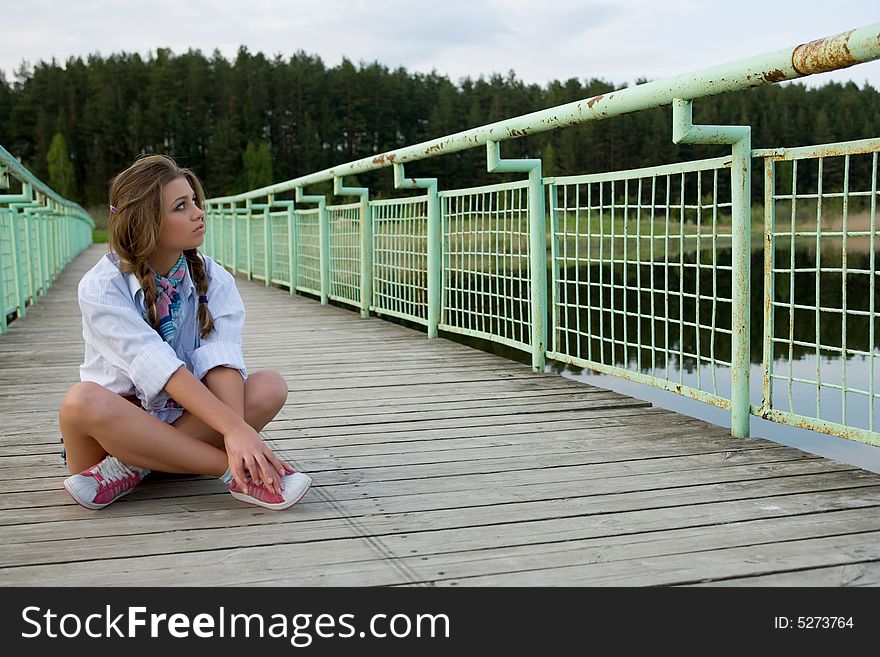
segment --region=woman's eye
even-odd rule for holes
[[[185,209],[186,202],[184,201],[183,201],[175,207],[175,210],[181,210]],[[197,201],[197,197],[193,197],[192,201],[194,205],[198,205]]]

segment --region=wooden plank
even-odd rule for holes
[[[340,446],[405,443],[429,443],[450,440],[473,439],[478,446],[487,439],[505,437],[517,442],[539,442],[558,439],[587,439],[603,437],[616,446],[628,445],[634,450],[656,445],[660,440],[670,443],[685,441],[695,445],[705,435],[707,449],[716,446],[734,450],[743,445],[749,448],[771,447],[776,444],[760,439],[750,439],[739,445],[732,443],[723,429],[706,430],[700,424],[672,421],[659,426],[650,423],[654,416],[648,412],[641,418],[641,413],[650,409],[636,408],[629,411],[628,416],[616,415],[613,409],[598,411],[585,422],[581,417],[573,420],[564,419],[544,422],[539,418],[525,418],[518,423],[473,424],[455,419],[456,426],[433,426],[415,431],[404,422],[359,427],[353,418],[351,431],[328,426],[325,432],[316,427],[295,432],[290,429],[267,429],[262,432],[273,449],[288,450],[318,446],[329,448]],[[54,432],[40,437],[38,444],[31,435],[20,435],[8,439],[10,454],[54,453],[60,449],[60,434]]]
[[[403,416],[368,416],[364,418],[317,418],[310,422],[303,420],[299,424],[312,426],[303,428],[319,429],[325,427],[343,426],[373,429],[380,424],[380,431],[367,434],[343,434],[339,436],[318,434],[310,437],[298,437],[288,444],[283,442],[289,434],[285,428],[267,428],[262,432],[273,448],[302,450],[314,447],[324,449],[335,447],[345,448],[371,445],[392,451],[417,451],[423,449],[446,449],[457,445],[463,449],[485,445],[537,443],[577,438],[579,434],[564,430],[548,431],[520,431],[521,426],[534,427],[536,423],[518,424],[513,431],[505,421],[500,427],[488,427],[488,429],[507,429],[494,435],[480,435],[482,427],[463,427],[459,433],[468,433],[461,437],[442,433],[442,425],[431,430],[408,431],[409,424],[428,414],[419,413]],[[52,440],[44,433],[18,433],[0,449],[0,456],[15,456],[41,454],[58,454],[59,439]],[[610,414],[607,408],[605,413],[597,413],[590,416],[590,430],[582,435],[584,439],[627,439],[627,434],[620,431],[620,418]],[[396,435],[389,440],[382,440],[389,428],[395,428]],[[503,416],[481,413],[473,417],[495,417],[506,420],[508,416]],[[658,435],[656,429],[634,438]],[[603,435],[599,436],[599,428],[609,429]],[[688,427],[683,425],[678,430],[687,431]],[[723,439],[729,444],[729,438],[724,434]],[[462,418],[451,416],[455,421]],[[371,439],[364,436],[376,435]],[[639,444],[633,444],[635,450]]]
[[[355,414],[358,419],[392,412],[394,416],[414,413],[458,411],[465,414],[472,409],[493,408],[497,409],[517,406],[528,407],[554,402],[586,402],[598,399],[608,398],[600,388],[594,391],[576,392],[558,392],[532,391],[519,394],[513,398],[503,393],[486,394],[460,401],[455,398],[400,399],[399,403],[389,400],[358,400],[350,402],[339,400],[307,404],[286,404],[276,419],[296,419],[339,418],[343,415]],[[57,433],[58,421],[52,413],[32,411],[17,412],[4,415],[4,445],[40,444],[45,441],[47,432]],[[0,445],[0,454],[4,454],[2,445]]]
[[[467,506],[484,504],[494,499],[496,488],[519,502],[533,494],[540,500],[548,494],[541,486],[572,485],[572,496],[653,490],[718,481],[735,481],[739,477],[748,479],[789,476],[806,472],[852,471],[853,467],[816,458],[778,456],[778,460],[768,460],[767,455],[759,452],[739,454],[729,459],[719,454],[662,458],[622,463],[598,463],[530,470],[481,473],[475,474],[450,471],[444,477],[436,477],[428,485],[421,479],[379,480],[370,485],[370,500],[408,495],[437,496],[438,508],[448,508],[446,496],[460,494],[472,500],[475,492],[480,492],[479,500]],[[216,494],[223,491],[212,478],[159,479],[151,477],[134,493],[125,499],[125,504],[138,500],[165,499],[174,505],[179,497],[206,494]],[[30,509],[44,521],[61,517],[55,506],[74,504],[61,489],[58,479],[51,478],[51,488],[4,494],[1,509]],[[343,481],[332,484],[324,481],[324,476],[314,473],[316,486],[338,501],[357,501],[365,499],[360,482]],[[133,509],[120,502],[112,508],[134,513],[147,512],[145,508]],[[0,523],[10,524],[10,515],[0,511]],[[106,510],[99,517],[113,515]],[[162,510],[159,505],[149,512]],[[37,507],[48,507],[40,512]],[[507,498],[498,498],[499,503]]]
[[[639,522],[622,522],[619,528],[609,528],[607,524],[586,523],[587,530],[598,538],[554,541],[522,523],[511,524],[501,541],[491,541],[489,531],[464,543],[461,532],[442,530],[381,537],[387,550],[404,558],[413,553],[430,556],[413,565],[415,571],[458,564],[457,575],[470,577],[503,572],[555,568],[593,563],[600,555],[604,563],[664,555],[686,554],[743,545],[758,545],[809,538],[880,531],[880,506],[828,512],[825,523],[818,524],[802,516],[774,517],[727,523],[722,532],[715,526],[673,527],[666,531],[638,532]],[[229,548],[244,548],[294,542],[298,544],[323,543],[353,538],[353,529],[337,523],[333,528],[314,521],[262,524],[256,532],[253,527],[202,529],[179,528],[166,532],[152,531],[135,544],[125,535],[80,537],[29,542],[16,541],[14,550],[0,555],[0,569],[21,564],[48,564],[65,562],[104,560],[163,554],[180,554]],[[429,571],[424,578],[442,577],[444,572]],[[454,540],[452,545],[445,543],[446,538]]]
[[[781,483],[775,480],[785,476],[784,486],[802,483],[790,478],[821,474],[828,475],[822,485],[837,485],[846,471],[842,466],[830,469],[828,464],[813,460],[790,465],[782,476],[750,464],[734,466],[724,471],[716,468],[689,471],[676,477],[669,472],[642,475],[635,481],[624,476],[604,477],[586,488],[582,480],[553,478],[545,473],[537,482],[527,479],[502,481],[481,489],[457,487],[451,490],[432,492],[410,486],[401,487],[402,492],[386,486],[384,496],[359,497],[352,487],[340,497],[335,489],[315,488],[320,493],[301,503],[306,515],[255,513],[249,524],[275,523],[317,518],[314,514],[328,511],[319,500],[332,498],[347,517],[374,516],[388,518],[388,514],[409,514],[458,510],[463,514],[454,521],[467,524],[467,517],[475,518],[479,527],[479,516],[492,506],[518,504],[515,510],[538,509],[533,519],[542,519],[540,503],[553,502],[545,508],[555,511],[567,508],[569,502],[599,496],[622,496],[618,498],[590,500],[593,513],[628,512],[658,504],[659,500],[672,499],[683,486],[692,488],[687,504],[706,503],[706,494],[717,490],[709,486],[718,486],[740,495],[738,484],[749,483],[755,486],[742,499],[766,494],[767,487]],[[122,534],[127,535],[131,530],[130,522],[139,522],[149,515],[149,526],[143,527],[141,533],[161,531],[167,514],[174,511],[188,495],[211,495],[217,498],[210,502],[234,509],[242,505],[233,502],[214,481],[205,486],[179,491],[173,496],[156,491],[150,499],[148,485],[119,504],[101,514],[102,522],[91,536]],[[14,521],[3,531],[6,543],[65,538],[65,527],[77,526],[95,516],[71,507],[75,513],[61,512],[56,506],[23,509],[17,512],[8,505],[2,514],[3,522]],[[198,519],[188,519],[190,529],[215,527],[216,518],[201,525]],[[474,497],[474,490],[480,490],[479,498]],[[632,505],[614,507],[615,503]],[[502,515],[511,509],[501,509]],[[516,516],[524,521],[527,516]]]
[[[537,451],[530,446],[518,450],[516,454],[497,452],[480,456],[471,450],[457,458],[455,454],[436,460],[460,463],[459,468],[489,468],[495,471],[504,469],[517,470],[527,468],[554,467],[587,461],[627,460],[631,461],[649,457],[669,448],[647,446],[639,450],[634,450],[632,445],[607,445],[603,442],[595,446],[577,444],[574,450],[541,448]],[[357,471],[359,477],[371,477],[375,466],[344,462],[337,459],[323,458],[300,459],[298,455],[298,442],[294,440],[273,441],[269,444],[278,455],[303,471],[332,473]],[[57,475],[65,472],[59,458],[49,455],[14,457],[5,457],[0,468],[0,482]],[[393,472],[404,478],[415,476],[431,476],[431,458],[420,461],[415,460],[390,465],[386,462],[381,463],[381,470],[388,475]],[[686,439],[680,448],[689,453],[704,453],[708,448],[692,437],[689,445]],[[651,438],[653,431],[642,431],[644,438]],[[730,450],[726,446],[720,450],[725,453]],[[57,468],[54,474],[49,468]]]
[[[762,454],[758,457],[771,468],[774,463],[819,458],[790,448],[769,444],[758,444],[732,449],[728,442],[719,440],[713,445],[705,445],[694,440],[676,442],[663,442],[640,449],[637,457],[633,458],[633,449],[622,445],[608,446],[602,443],[585,447],[569,458],[553,460],[547,468],[538,463],[517,458],[508,469],[501,468],[500,473],[511,475],[525,470],[534,476],[548,470],[557,473],[566,473],[581,467],[603,468],[601,472],[614,472],[618,464],[627,472],[642,472],[646,468],[658,468],[662,471],[687,470],[699,459],[705,459],[715,467],[747,461],[751,453]],[[60,491],[61,479],[67,474],[59,459],[54,465],[33,467],[30,471],[34,475],[23,479],[21,472],[9,472],[6,478],[0,478],[0,491],[6,496],[21,492],[43,490]],[[409,470],[405,467],[390,468],[386,465],[383,469],[374,468],[368,473],[361,473],[356,477],[360,481],[367,479],[381,484],[383,472],[387,481],[394,481],[398,487],[405,484]],[[340,467],[321,473],[312,470],[310,474],[325,486],[343,485],[355,477],[346,476],[353,466],[342,461]],[[430,485],[435,490],[451,477],[462,476],[471,477],[492,475],[498,472],[492,468],[489,472],[453,472],[447,467],[442,477]],[[147,481],[159,480],[167,484],[169,477],[156,472]],[[171,481],[178,481],[180,476],[171,475]],[[581,479],[589,473],[573,475]],[[370,489],[376,491],[375,485]]]
[[[871,532],[774,543],[760,546],[735,547],[680,555],[667,555],[640,559],[636,562],[627,561],[573,566],[517,572],[515,578],[521,586],[601,586],[605,585],[626,586],[685,585],[711,581],[722,585],[727,578],[749,574],[767,574],[796,571],[823,565],[840,565],[852,562],[860,563],[880,560],[880,532]],[[433,584],[439,586],[492,586],[511,581],[513,573],[507,572],[465,579],[434,579]]]
[[[116,559],[93,559],[60,564],[32,565],[0,570],[0,578],[11,586],[41,580],[61,585],[98,585],[100,577],[123,577],[133,586],[179,577],[195,585],[252,584],[274,582],[280,585],[332,585],[347,586],[409,584],[425,581],[438,585],[498,585],[527,581],[534,585],[565,584],[565,578],[605,585],[627,580],[632,585],[693,583],[704,572],[742,573],[751,570],[791,570],[804,563],[815,563],[821,560],[821,547],[830,547],[833,554],[840,555],[841,549],[858,550],[869,559],[878,557],[878,531],[768,544],[757,551],[753,545],[699,551],[692,549],[687,552],[605,562],[607,537],[602,535],[600,546],[587,553],[595,562],[555,568],[529,568],[519,571],[504,570],[505,563],[491,575],[452,579],[448,570],[436,571],[438,559],[428,564],[420,575],[418,566],[426,560],[422,554],[384,559],[402,567],[392,575],[360,545],[360,539],[319,540],[309,543],[277,543],[247,548],[224,548],[177,554],[172,564],[164,555],[140,556]],[[624,536],[625,543],[638,544],[638,537]],[[493,563],[491,553],[484,555],[486,563]],[[383,543],[381,551],[393,555]],[[297,536],[303,528],[299,527],[292,533]],[[271,564],[271,572],[266,572],[266,564]],[[433,570],[434,577],[425,578]],[[688,568],[693,559],[694,569]]]
[[[732,587],[744,586],[751,587],[797,587],[804,586],[807,581],[810,586],[823,587],[880,586],[880,561],[866,561],[864,562],[850,563],[840,566],[825,566],[767,575],[750,575],[728,578],[720,582],[716,581],[698,583],[691,585],[698,587],[722,585]]]

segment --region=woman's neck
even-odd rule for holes
[[[150,266],[161,276],[167,276],[173,266],[176,264],[183,252],[182,251],[162,252],[157,251],[150,259],[149,262]]]

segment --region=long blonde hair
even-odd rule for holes
[[[149,268],[149,259],[154,253],[162,226],[163,212],[162,191],[166,184],[180,177],[186,178],[196,195],[198,208],[204,208],[204,191],[199,179],[191,170],[179,167],[171,157],[164,155],[150,155],[140,158],[112,179],[110,189],[110,204],[112,208],[108,223],[108,247],[119,256],[119,266],[124,273],[134,273],[145,293],[144,301],[149,324],[158,331],[159,318],[156,306],[157,286]],[[204,262],[195,248],[184,251],[190,275],[200,296],[207,295],[208,283]],[[199,303],[198,316],[201,337],[205,337],[213,328],[213,320],[206,303]]]

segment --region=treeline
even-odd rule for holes
[[[320,58],[301,52],[289,58],[269,58],[241,47],[232,63],[216,51],[209,57],[196,50],[177,55],[164,48],[146,58],[134,53],[69,59],[63,66],[54,61],[16,70],[11,81],[0,77],[0,143],[60,192],[87,206],[105,202],[109,179],[142,152],[167,152],[201,176],[209,196],[225,195],[321,170],[341,163],[609,91],[621,86],[600,79],[555,81],[544,86],[524,83],[513,74],[453,82],[441,75],[392,70],[377,63],[356,66],[348,60],[328,68]],[[696,122],[752,125],[754,147],[792,146],[880,136],[880,94],[870,86],[831,83],[811,90],[800,84],[776,85],[695,101]],[[721,147],[677,146],[671,143],[671,109],[667,107],[519,139],[503,146],[504,157],[543,157],[545,176],[634,168],[727,152]],[[407,166],[408,175],[441,177],[441,190],[503,180],[485,171],[485,150],[480,148]],[[394,186],[390,169],[345,180],[349,184],[370,185],[374,197],[391,195]],[[759,185],[762,172],[753,172]]]

